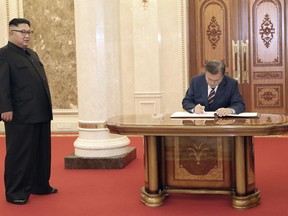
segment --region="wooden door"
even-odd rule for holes
[[[189,76],[190,78],[204,71],[204,67],[207,61],[211,59],[219,59],[224,61],[226,65],[226,73],[237,80],[248,111],[255,111],[263,113],[287,113],[286,84],[288,80],[286,75],[287,67],[287,28],[285,24],[287,22],[286,11],[287,9],[286,0],[188,0],[189,10]]]

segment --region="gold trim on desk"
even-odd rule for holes
[[[257,188],[255,192],[255,193],[245,196],[238,196],[234,195],[233,197],[232,206],[237,209],[246,209],[251,208],[257,206],[261,203],[260,191]]]
[[[147,143],[144,144],[147,145],[147,150],[148,150],[147,154],[148,158],[147,158],[149,166],[148,171],[148,187],[149,193],[155,193],[155,195],[158,191],[158,176],[157,149],[157,137],[153,136],[149,136],[148,138],[147,136]]]
[[[240,136],[239,137],[235,137],[235,158],[236,165],[235,163],[236,169],[236,194],[242,196],[246,194],[246,187],[245,182],[246,184],[245,162],[244,140],[244,137]]]
[[[164,191],[163,191],[157,194],[152,194],[148,193],[145,191],[145,187],[142,187],[141,190],[141,194],[140,198],[142,203],[149,207],[157,207],[163,205],[166,194],[165,195]]]

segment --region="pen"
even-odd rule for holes
[[[214,116],[216,118],[220,117],[215,111]]]

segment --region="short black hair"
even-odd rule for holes
[[[218,60],[211,60],[209,61],[208,61],[205,67],[205,71],[212,74],[218,74],[220,71],[224,76],[226,67],[225,65],[222,61]]]
[[[30,26],[30,21],[26,19],[22,18],[16,18],[12,19],[9,23],[9,27],[12,26],[18,26],[20,24],[28,24],[29,28]]]

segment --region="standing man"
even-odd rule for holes
[[[35,51],[28,48],[33,32],[30,28],[30,21],[20,18],[14,18],[9,23],[9,40],[8,44],[0,49],[0,108],[1,118],[4,122],[5,126],[6,144],[5,172],[4,177],[7,201],[14,204],[24,204],[28,201],[30,194],[36,194],[40,195],[57,193],[57,189],[51,187],[49,183],[51,162],[51,138],[50,123],[52,119],[52,108],[49,88],[43,65]]]
[[[237,114],[245,111],[245,105],[242,97],[239,91],[238,82],[234,79],[225,75],[225,64],[221,61],[215,60],[211,60],[206,64],[204,73],[194,77],[190,82],[190,85],[182,102],[182,106],[186,111],[195,113],[200,114],[206,111],[215,111],[220,118],[229,114]]]

